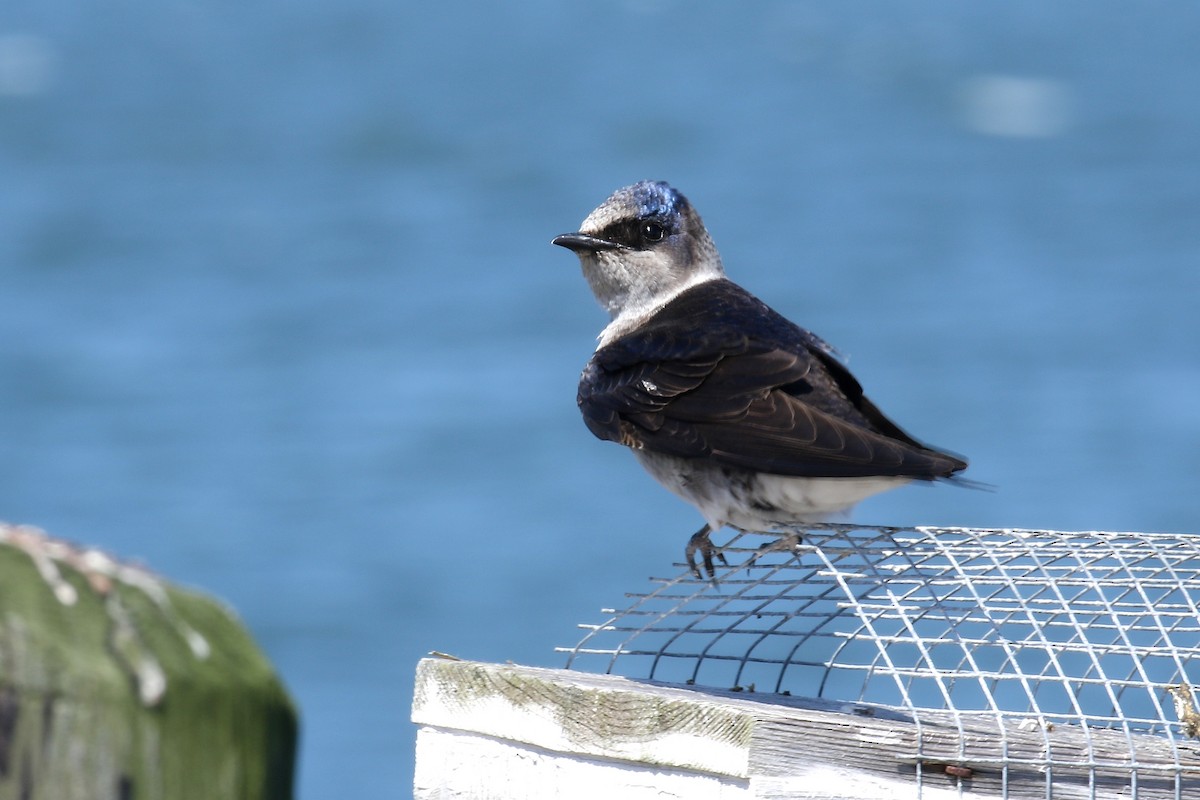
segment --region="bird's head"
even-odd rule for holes
[[[618,190],[587,216],[578,232],[563,234],[553,239],[553,243],[570,249],[579,256],[585,277],[597,299],[614,320],[624,315],[641,315],[659,307],[685,289],[702,281],[720,277],[724,274],[719,255],[700,217],[685,197],[665,182],[643,181]]]

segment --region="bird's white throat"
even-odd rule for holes
[[[697,285],[724,277],[723,272],[719,268],[712,270],[698,271],[687,279],[643,298],[630,298],[599,335],[598,347],[603,347],[628,332],[636,328],[685,291]]]

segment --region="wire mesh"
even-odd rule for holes
[[[981,719],[990,721],[992,735],[1001,738],[996,767],[1016,761],[1014,732],[1065,730],[1076,738],[1067,756],[1046,737],[1040,751],[1019,757],[1045,778],[1045,797],[1053,796],[1055,775],[1083,770],[1081,797],[1107,797],[1116,785],[1125,797],[1200,797],[1200,748],[1189,739],[1200,732],[1200,715],[1190,692],[1200,648],[1200,535],[873,527],[823,523],[776,534],[739,533],[721,549],[731,564],[718,570],[716,582],[699,580],[684,569],[674,578],[652,579],[652,589],[628,594],[629,605],[591,626],[578,644],[567,649],[567,667],[673,683],[809,697],[889,707],[913,712],[918,724],[924,712],[935,712],[959,734],[959,753]],[[1002,771],[998,794],[1009,797],[1008,772]],[[911,759],[922,762],[919,736]]]

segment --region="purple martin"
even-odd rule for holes
[[[707,524],[688,541],[686,561],[698,577],[694,554],[700,550],[710,578],[713,574],[711,533],[725,526],[762,532],[778,525],[820,521],[872,495],[912,481],[950,478],[968,466],[965,459],[920,443],[898,427],[871,402],[831,346],[812,333],[792,323],[725,276],[721,258],[703,222],[688,200],[665,182],[643,181],[616,191],[585,218],[578,232],[562,234],[552,241],[577,253],[590,288],[612,317],[580,379],[577,401],[586,424],[595,436],[627,446],[653,478],[698,509]]]

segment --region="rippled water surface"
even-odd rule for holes
[[[911,487],[864,502],[853,518],[874,523],[1200,531],[1200,48],[1200,13],[1193,4],[1154,2],[1131,14],[1120,3],[688,3],[496,4],[128,2],[70,7],[16,0],[0,14],[0,517],[106,548],[230,601],[271,656],[304,710],[300,797],[395,798],[410,791],[414,727],[407,721],[414,662],[432,648],[476,659],[557,665],[552,646],[576,641],[576,625],[671,566],[700,517],[653,483],[619,447],[592,439],[574,409],[575,381],[604,322],[570,254],[548,245],[618,186],[646,177],[672,180],[706,217],[732,277],[837,346],[877,402],[913,434],[971,457],[970,475],[996,491]]]

